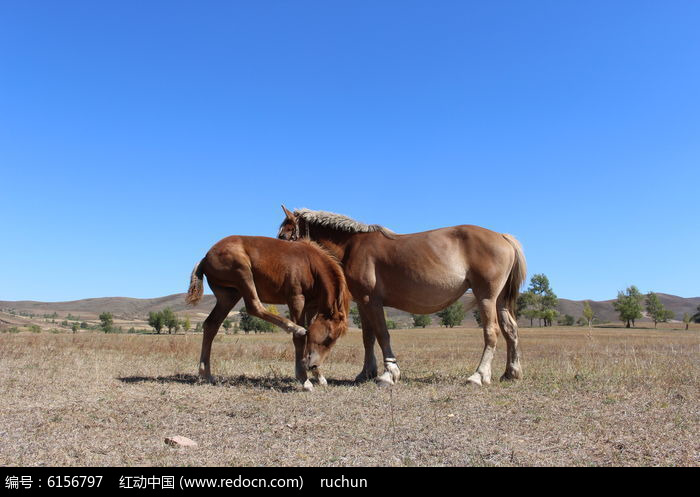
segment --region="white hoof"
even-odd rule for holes
[[[376,378],[376,381],[378,385],[383,387],[387,386],[391,386],[395,385],[392,374],[388,371]]]
[[[480,387],[483,386],[481,374],[477,372],[476,372],[467,379],[467,382],[476,385]]]
[[[311,392],[315,389],[314,388],[310,380],[307,379],[303,384],[303,390],[310,392]]]
[[[318,380],[319,385],[324,387],[327,386],[327,381],[324,376],[320,376],[317,378]]]
[[[385,365],[385,371],[389,373],[391,376],[393,383],[397,383],[399,380],[401,375],[400,374],[400,370],[396,363],[392,362],[386,362]]]

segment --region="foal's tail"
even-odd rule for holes
[[[187,304],[193,306],[197,305],[202,298],[203,294],[203,271],[200,264],[205,260],[201,259],[195,266],[191,274],[190,285],[185,300]]]
[[[521,286],[525,280],[527,272],[526,262],[522,247],[518,240],[511,235],[507,234],[501,234],[511,245],[515,252],[515,260],[505,287],[506,297],[506,304],[511,313],[515,316],[518,295]]]

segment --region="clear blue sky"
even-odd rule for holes
[[[352,1],[220,1],[7,1],[0,3],[0,213],[0,300],[64,300],[108,296],[154,297],[185,291],[192,266],[216,240],[230,234],[275,236],[283,215],[279,204],[340,212],[365,222],[383,224],[401,233],[459,224],[475,224],[515,235],[523,243],[531,274],[545,272],[560,298],[607,300],[627,286],[690,297],[700,295],[699,231],[700,125],[700,3],[693,1]]]

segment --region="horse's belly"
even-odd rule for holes
[[[465,293],[469,287],[469,283],[466,277],[466,271],[459,270],[446,272],[439,274],[433,274],[432,277],[419,279],[409,278],[396,280],[382,281],[383,295],[383,305],[418,314],[425,314],[437,312],[453,302]]]

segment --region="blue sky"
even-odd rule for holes
[[[334,211],[406,233],[459,224],[475,224],[515,235],[523,243],[531,274],[545,272],[560,298],[603,300],[634,283],[641,289],[692,297],[700,295],[698,183],[700,179],[700,3],[689,1],[523,1],[475,2],[179,1],[58,2],[22,0],[0,3],[0,206],[3,222],[0,240],[0,300],[64,300],[108,296],[153,297],[185,291],[190,269],[214,242],[228,234],[275,235],[282,216],[281,205]]]

